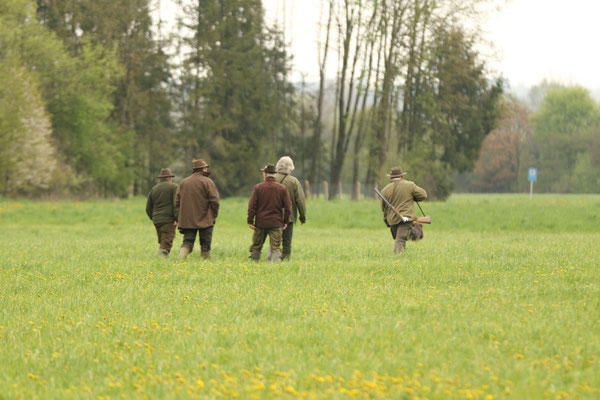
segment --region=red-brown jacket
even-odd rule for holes
[[[219,207],[219,193],[213,181],[209,178],[207,173],[199,172],[194,172],[193,174],[182,180],[175,196],[175,206],[179,208],[178,228],[183,229],[201,229],[213,226],[218,215]]]
[[[248,216],[247,220],[248,224],[254,225],[259,228],[277,228],[289,223],[292,208],[289,194],[285,186],[276,182],[275,177],[267,177],[265,182],[255,185],[248,206]]]

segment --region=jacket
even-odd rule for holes
[[[178,228],[183,229],[201,229],[213,226],[218,215],[220,203],[219,194],[216,186],[212,180],[208,177],[208,173],[199,172],[195,172],[180,182],[175,198],[175,206],[179,208]]]
[[[416,217],[413,201],[422,201],[426,199],[427,195],[426,191],[418,186],[414,182],[398,178],[396,178],[383,188],[381,192],[384,197],[392,204],[401,215],[408,217]],[[384,218],[390,226],[398,224],[402,221],[400,219],[382,200],[381,204],[384,214]]]
[[[306,219],[306,203],[305,196],[301,184],[297,178],[291,175],[277,172],[276,177],[276,181],[282,184],[287,188],[292,206],[292,209],[290,217],[290,222],[296,222],[298,213],[299,213],[301,219]]]
[[[248,206],[248,212],[247,223],[255,226],[259,228],[278,228],[283,226],[289,222],[292,208],[290,198],[288,191],[284,185],[277,183],[274,177],[267,177],[265,182],[255,185]]]
[[[174,183],[165,181],[157,184],[149,192],[146,205],[146,213],[156,226],[168,223],[172,223],[178,219],[178,210],[174,203],[175,196],[177,189],[177,185]]]

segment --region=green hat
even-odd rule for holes
[[[387,175],[388,177],[392,178],[401,177],[407,173],[403,171],[401,167],[393,167]]]
[[[174,176],[171,172],[169,168],[164,168],[163,170],[162,168],[158,177],[159,178],[163,178],[174,177]]]

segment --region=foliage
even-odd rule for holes
[[[278,147],[285,114],[285,104],[282,100],[288,90],[284,78],[287,70],[285,50],[276,33],[267,30],[264,23],[261,2],[256,0],[182,2],[187,16],[182,27],[187,30],[182,38],[187,50],[182,71],[181,91],[183,100],[180,106],[183,118],[184,153],[188,159],[204,156],[213,166],[214,179],[223,195],[247,192],[260,177],[259,168],[276,157],[274,150]]]
[[[517,100],[509,98],[503,102],[501,117],[496,128],[484,139],[473,174],[473,187],[477,190],[487,192],[516,192],[518,188],[519,176],[527,174],[525,169],[529,167],[527,160],[527,144],[531,141],[532,131],[528,110],[521,105]]]
[[[163,50],[166,41],[155,37],[155,26],[150,16],[150,0],[131,0],[124,2],[87,0],[79,1],[75,4],[69,0],[38,0],[38,14],[42,22],[64,40],[72,54],[81,55],[88,44],[113,52],[123,73],[112,82],[110,115],[108,121],[113,137],[106,139],[110,142],[111,152],[116,150],[123,155],[116,163],[118,169],[112,168],[114,174],[113,193],[122,195],[128,193],[130,183],[134,191],[146,194],[158,171],[174,160],[176,139],[172,132],[171,99],[169,90],[171,67]]]
[[[568,88],[548,91],[539,109],[532,117],[534,128],[534,139],[537,144],[538,153],[536,159],[540,179],[536,184],[541,191],[570,192],[574,191],[595,192],[599,189],[595,180],[579,176],[576,184],[573,178],[574,171],[588,175],[584,169],[592,166],[592,143],[597,140],[600,124],[600,107],[591,97],[588,90],[580,87]]]
[[[124,168],[128,156],[125,150],[129,144],[126,136],[118,135],[106,120],[113,106],[110,98],[114,89],[113,83],[119,75],[119,69],[113,54],[100,47],[83,40],[79,55],[72,56],[68,53],[63,42],[38,22],[33,3],[25,0],[13,0],[3,4],[0,14],[3,18],[2,39],[7,49],[7,53],[25,67],[27,73],[32,75],[37,83],[21,86],[35,90],[38,86],[43,102],[31,109],[33,119],[36,112],[39,116],[43,107],[52,120],[52,135],[57,144],[60,156],[67,165],[62,171],[69,171],[71,166],[77,175],[62,178],[72,189],[105,194],[124,194],[127,188],[121,183],[127,172]]]
[[[252,234],[245,222],[246,197],[225,200],[214,233],[212,259],[204,262],[195,250],[187,260],[155,258],[155,229],[144,213],[144,200],[79,202],[30,202],[0,201],[0,224],[7,239],[0,242],[0,344],[4,352],[0,388],[6,398],[203,398],[407,398],[457,399],[468,398],[597,398],[600,388],[600,335],[597,327],[600,316],[598,241],[599,196],[540,195],[529,201],[526,195],[453,195],[447,202],[422,205],[433,220],[421,242],[409,243],[401,257],[392,256],[392,240],[376,201],[310,201],[307,224],[295,228],[293,258],[285,264],[249,263],[246,255]]]

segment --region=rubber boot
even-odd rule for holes
[[[165,249],[159,248],[158,252],[157,253],[158,256],[165,257],[165,258],[168,257],[169,253],[169,251]]]
[[[179,255],[178,253],[179,258],[187,258],[187,257],[190,253],[190,251],[188,247],[182,246],[179,251]]]
[[[201,258],[204,259],[209,259],[210,257],[210,251],[201,251]]]
[[[274,251],[272,251],[271,256],[271,260],[269,260],[275,263],[278,263],[281,259],[281,251],[278,249]]]

